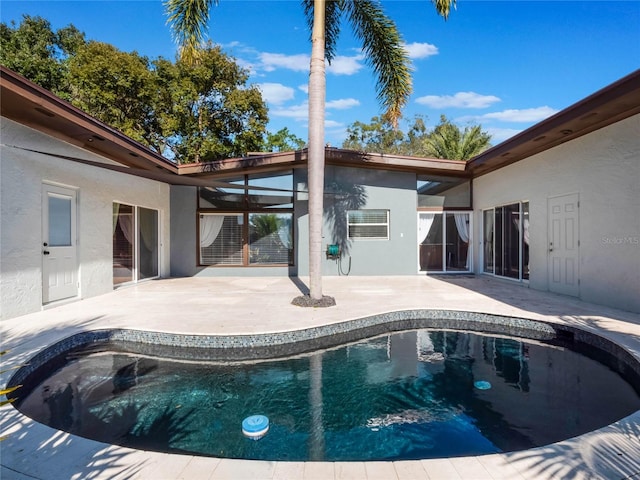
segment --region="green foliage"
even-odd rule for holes
[[[159,153],[180,163],[201,162],[239,156],[262,149],[268,119],[266,106],[258,89],[247,85],[248,74],[218,48],[209,44],[199,49],[197,64],[182,60],[170,61],[163,58],[150,59],[135,52],[123,52],[109,44],[93,41],[85,42],[84,35],[71,26],[53,33],[49,22],[40,18],[25,17],[20,26],[0,24],[0,62],[72,103],[79,108]]]
[[[9,26],[5,23],[0,23],[0,63],[36,83],[58,95],[64,97],[67,92],[65,79],[67,75],[65,62],[85,43],[84,35],[71,25],[56,32],[52,31],[50,22],[40,17],[32,17],[25,14],[20,25],[16,26],[14,21]]]
[[[462,130],[443,115],[442,115],[439,123],[426,140],[425,147],[427,156],[453,160],[467,160],[480,153],[490,147],[491,135],[483,131],[480,125],[471,126],[467,126]]]
[[[267,132],[266,139],[262,151],[273,152],[281,152],[301,150],[305,147],[305,141],[289,131],[287,127],[285,127],[275,133]]]
[[[90,41],[79,49],[78,53],[69,59],[69,76],[68,81],[71,88],[70,101],[76,106],[121,131],[128,136],[157,150],[157,146],[153,143],[151,133],[158,130],[154,116],[154,104],[156,93],[155,75],[150,69],[150,64],[147,58],[139,56],[136,52],[128,53],[122,52],[111,45],[105,43]]]
[[[462,130],[445,117],[441,116],[440,122],[432,131],[428,130],[422,117],[416,116],[408,128],[407,133],[394,129],[392,124],[383,117],[373,117],[368,124],[357,121],[347,128],[347,138],[343,143],[341,147],[365,152],[439,158],[455,160],[467,160],[487,149],[490,145],[491,136],[479,125],[466,127]]]

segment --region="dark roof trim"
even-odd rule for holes
[[[1,94],[0,105],[3,116],[36,129],[67,142],[127,166],[148,170],[161,169],[175,173],[178,171],[176,164],[119,131],[89,115],[71,104],[9,69],[0,65],[0,78]]]
[[[640,113],[640,69],[630,74],[563,110],[475,157],[467,163],[467,170],[475,177],[485,174],[564,143],[634,115]]]
[[[327,165],[334,165],[361,168],[369,168],[394,171],[406,171],[438,175],[468,177],[470,175],[465,172],[465,162],[449,160],[370,153],[327,147],[325,151],[325,161]],[[283,152],[256,154],[241,158],[229,159],[206,163],[179,165],[179,175],[195,175],[214,178],[216,177],[250,173],[257,171],[263,172],[286,168],[300,168],[305,167],[308,160],[308,154],[307,149],[293,152]]]

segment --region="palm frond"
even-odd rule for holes
[[[452,6],[455,10],[457,4],[456,0],[431,0],[435,7],[437,12],[446,20],[447,20],[450,13]]]
[[[206,36],[205,30],[209,21],[211,6],[218,4],[218,0],[167,0],[164,5],[168,16],[168,22],[175,40],[180,49],[180,57],[185,61],[192,64],[197,63],[198,57],[198,51]]]
[[[385,116],[395,128],[401,116],[402,109],[406,104],[412,91],[411,69],[410,60],[405,49],[401,36],[394,22],[384,14],[378,2],[370,0],[363,0],[355,1],[347,0],[341,4],[351,23],[356,37],[362,42],[364,54],[367,62],[372,68],[377,78],[376,84],[377,98],[385,109]]]

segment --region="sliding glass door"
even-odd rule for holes
[[[471,270],[471,260],[469,248],[471,231],[470,226],[470,214],[466,212],[437,213],[419,212],[418,221],[419,271],[450,272],[466,272]]]
[[[525,280],[529,278],[529,202],[522,202],[497,207],[483,211],[483,272],[514,279]]]
[[[113,207],[113,278],[114,286],[148,278],[154,278],[159,276],[159,228],[158,211],[114,202]]]

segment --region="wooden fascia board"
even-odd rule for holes
[[[480,176],[547,150],[632,116],[640,113],[640,69],[629,75],[526,130],[506,141],[484,152],[467,162],[467,170],[475,177]]]
[[[139,143],[87,114],[43,88],[25,79],[14,72],[2,67],[0,71],[0,86],[3,91],[3,97],[8,94],[13,95],[24,103],[24,108],[32,104],[34,109],[40,109],[31,117],[37,119],[38,113],[43,116],[42,121],[23,121],[17,116],[7,115],[8,118],[31,127],[49,135],[117,162],[129,166],[145,169],[154,169],[158,167],[177,174],[177,166]],[[79,131],[84,130],[86,135],[71,134],[63,128],[57,128],[54,120],[47,121],[48,115],[53,115],[59,124],[72,126]],[[109,142],[122,151],[122,155],[115,156],[110,154],[107,149],[99,148],[103,142]],[[96,135],[105,140],[96,140],[92,135]]]

